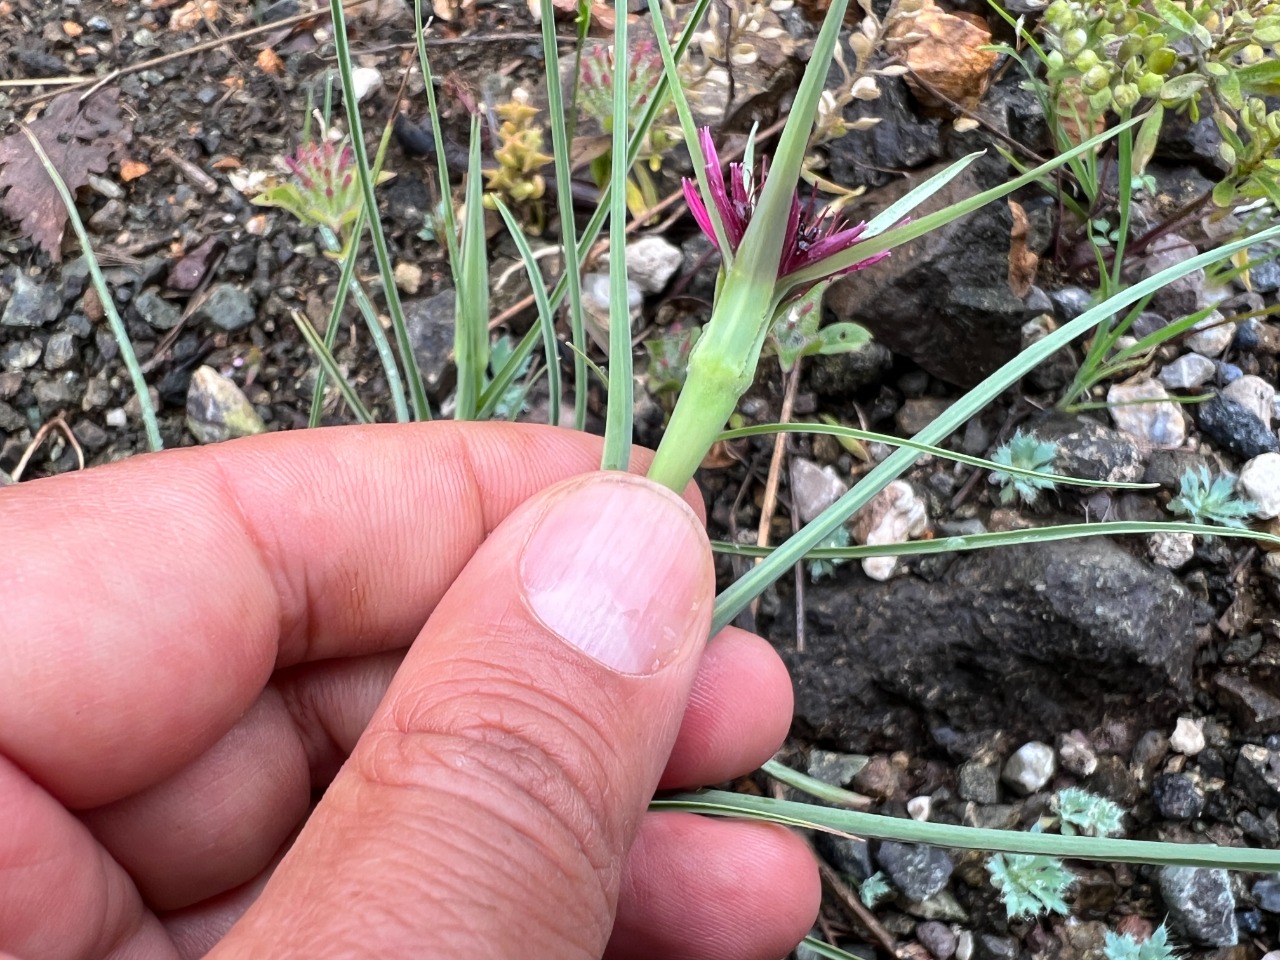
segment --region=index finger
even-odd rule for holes
[[[70,807],[98,806],[159,781],[210,746],[249,708],[276,667],[407,646],[485,535],[521,502],[548,485],[598,467],[601,443],[597,436],[531,425],[439,423],[330,429],[269,435],[196,450],[174,451],[12,488],[0,496],[0,522],[10,560],[0,572],[0,751]],[[648,457],[638,450],[633,469],[643,469]]]

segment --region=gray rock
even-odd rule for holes
[[[1021,740],[1052,738],[1060,730],[1091,729],[1128,701],[1152,724],[1170,723],[1189,693],[1197,637],[1192,596],[1168,571],[1153,567],[1108,540],[1099,538],[962,554],[930,583],[909,575],[874,584],[847,566],[806,591],[807,648],[802,656],[794,653],[794,614],[783,601],[769,633],[793,673],[797,733],[851,752],[933,748],[931,730],[945,725],[975,736],[998,730]]]
[[[59,307],[59,299],[54,291],[20,273],[15,276],[11,295],[0,317],[0,325],[12,327],[34,328],[42,326],[56,318]]]
[[[1056,758],[1053,748],[1037,740],[1025,744],[1011,755],[1005,765],[1002,774],[1002,779],[1019,794],[1026,796],[1038,791],[1046,785],[1056,769]]]
[[[1195,548],[1194,535],[1189,533],[1158,532],[1147,537],[1148,554],[1155,565],[1171,570],[1177,570],[1186,565],[1193,558]]]
[[[201,366],[193,374],[187,396],[186,423],[193,436],[201,443],[210,443],[265,432],[265,425],[239,387],[209,366]]]
[[[1204,809],[1205,795],[1189,776],[1179,773],[1172,773],[1155,777],[1152,788],[1152,800],[1159,814],[1169,820],[1184,821],[1198,818]]]
[[[681,265],[683,257],[681,250],[660,236],[647,236],[628,244],[626,248],[627,275],[644,293],[655,294],[662,292]]]
[[[957,790],[961,799],[986,805],[995,804],[999,799],[999,771],[993,766],[970,760],[962,764],[959,769]]]
[[[1144,785],[1150,781],[1156,770],[1168,756],[1169,746],[1168,738],[1159,730],[1147,730],[1139,738],[1134,747],[1131,757],[1131,764],[1140,785]]]
[[[886,841],[880,844],[876,857],[877,861],[897,889],[908,899],[915,902],[924,901],[941,891],[949,881],[953,868],[951,860],[943,850],[935,847]]]
[[[1091,306],[1093,294],[1079,286],[1068,286],[1050,292],[1049,296],[1054,306],[1058,318],[1064,322],[1072,320],[1085,312]]]
[[[811,521],[849,490],[848,483],[830,466],[819,466],[806,458],[794,457],[790,460],[790,476],[792,497],[801,519],[805,524]]]
[[[1256,416],[1270,428],[1273,415],[1273,405],[1276,398],[1276,389],[1260,376],[1244,375],[1229,383],[1222,391],[1223,396],[1236,401]]]
[[[1242,732],[1247,735],[1266,735],[1280,733],[1280,698],[1252,684],[1244,677],[1222,672],[1215,677],[1215,684],[1220,702],[1231,711]]]
[[[1194,332],[1187,336],[1185,342],[1186,346],[1197,354],[1207,357],[1218,357],[1230,346],[1236,335],[1236,325],[1232,322],[1224,322],[1224,316],[1215,309],[1198,322],[1192,328]]]
[[[957,938],[948,925],[937,921],[927,921],[918,925],[916,929],[916,937],[920,944],[937,960],[949,960],[955,954]]]
[[[939,417],[951,406],[954,401],[935,397],[908,398],[894,416],[895,424],[904,435],[913,436]]]
[[[1108,411],[1119,429],[1145,445],[1156,447],[1179,447],[1186,439],[1186,426],[1180,406],[1172,402],[1163,385],[1153,379],[1134,383],[1113,384],[1107,392]]]
[[[861,883],[875,872],[867,842],[860,839],[835,835],[819,831],[813,834],[814,846],[818,853],[840,873]]]
[[[1263,518],[1273,518],[1280,515],[1280,453],[1265,453],[1250,460],[1243,466],[1237,482],[1241,494],[1256,505],[1256,514]]]
[[[89,285],[91,276],[87,259],[81,256],[64,264],[60,272],[59,293],[64,305],[68,305],[81,297]]]
[[[43,348],[41,343],[34,339],[9,342],[0,355],[4,365],[8,370],[17,371],[28,369],[39,362]]]
[[[892,367],[894,355],[883,344],[872,342],[859,350],[829,355],[818,355],[808,358],[805,365],[805,376],[812,390],[820,396],[835,399],[850,399],[866,388],[880,383]]]
[[[1186,867],[1163,867],[1159,873],[1159,888],[1175,928],[1198,945],[1219,947],[1235,945],[1239,939],[1235,913],[1235,902],[1228,873],[1224,870]]]
[[[1249,259],[1255,259],[1265,256],[1269,258],[1249,269],[1249,279],[1254,291],[1264,294],[1273,293],[1280,289],[1280,252],[1275,247],[1249,248]]]
[[[1017,960],[1019,954],[1018,941],[1010,937],[1003,937],[988,933],[983,933],[978,936],[974,955],[977,960]]]
[[[1269,913],[1280,914],[1280,873],[1260,880],[1253,886],[1252,893],[1261,909]]]
[[[154,329],[162,331],[172,329],[181,321],[182,310],[175,304],[161,297],[157,288],[148,288],[138,295],[134,302],[134,307],[141,318]]]
[[[827,145],[829,175],[837,182],[851,187],[860,186],[881,187],[894,181],[893,170],[915,170],[943,157],[943,143],[939,133],[940,121],[935,118],[922,118],[915,106],[905,84],[901,79],[880,78],[878,85],[882,95],[873,101],[853,100],[845,110],[845,119],[851,122],[868,116],[882,121],[868,130],[845,136]]]
[[[109,436],[103,428],[91,420],[83,419],[76,422],[73,428],[73,432],[77,439],[85,449],[91,452],[98,452],[105,448],[109,440]]]
[[[1219,394],[1193,408],[1201,430],[1220,447],[1242,458],[1251,459],[1267,452],[1280,452],[1280,442],[1266,424],[1239,403]]]
[[[13,434],[28,428],[28,424],[25,418],[7,402],[0,401],[0,432]]]
[[[1029,430],[1039,438],[1056,444],[1058,449],[1054,464],[1054,471],[1086,479],[1132,482],[1141,478],[1144,470],[1142,453],[1132,437],[1087,417],[1052,412],[1031,420]]]
[[[1205,279],[1203,269],[1196,269],[1184,276],[1165,285],[1154,294],[1151,304],[1153,310],[1170,317],[1183,317],[1196,311],[1200,305]],[[1176,234],[1166,234],[1153,241],[1141,262],[1141,277],[1145,279],[1195,256],[1197,251],[1194,245],[1183,237]]]
[[[102,234],[118,232],[123,226],[127,208],[121,200],[110,199],[88,219],[88,227],[95,232]]]
[[[836,787],[846,788],[867,764],[868,759],[865,755],[833,752],[814,748],[810,750],[806,770],[809,776]]]
[[[838,280],[826,294],[825,305],[840,321],[856,321],[871,329],[877,340],[896,353],[908,357],[939,379],[963,386],[974,385],[1021,350],[1023,324],[1036,315],[1009,287],[1007,249],[1012,216],[1006,204],[991,204],[893,251],[887,260]],[[981,162],[973,164],[912,214],[919,217],[975,193],[999,179],[993,167]],[[930,167],[859,200],[848,211],[851,220],[866,219],[939,169]],[[883,97],[871,106],[879,116]],[[833,165],[832,175],[840,179]]]
[[[1075,730],[1060,735],[1057,742],[1057,749],[1063,768],[1077,776],[1090,776],[1098,767],[1098,757],[1089,740],[1081,731]]]
[[[1213,376],[1216,368],[1213,361],[1197,353],[1189,353],[1178,358],[1163,368],[1158,375],[1160,382],[1170,389],[1194,389],[1209,381]]]
[[[73,335],[66,331],[52,334],[46,345],[44,353],[44,367],[49,370],[58,370],[67,366],[76,357],[76,347]]]
[[[408,335],[428,393],[432,399],[438,403],[444,400],[456,385],[456,370],[451,358],[454,338],[455,294],[453,290],[445,290],[428,298],[406,301],[403,305]]]
[[[256,314],[250,295],[245,289],[235,283],[219,283],[212,287],[208,296],[194,312],[192,317],[198,322],[208,322],[219,328],[229,332],[240,330],[252,323]]]

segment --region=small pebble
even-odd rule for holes
[[[1237,482],[1241,494],[1256,505],[1256,512],[1259,517],[1270,519],[1280,515],[1280,453],[1268,452],[1260,455],[1247,462],[1242,469]]]
[[[910,817],[915,820],[921,822],[927,822],[930,818],[932,802],[931,798],[927,796],[918,796],[907,801],[907,810]]]
[[[122,429],[127,425],[128,421],[127,415],[123,408],[117,407],[106,412],[104,420],[107,426],[118,429]]]
[[[1163,385],[1170,389],[1194,389],[1209,381],[1215,373],[1215,365],[1213,361],[1195,353],[1188,353],[1176,359],[1161,370],[1158,378]]]
[[[948,925],[937,921],[926,921],[919,924],[916,929],[916,937],[920,944],[925,947],[936,960],[948,960],[955,955],[957,944],[957,938]]]
[[[45,347],[44,358],[44,367],[49,370],[58,370],[67,366],[75,358],[76,352],[73,334],[63,331],[51,336]]]
[[[1274,387],[1261,377],[1245,375],[1229,383],[1222,391],[1223,395],[1237,402],[1256,416],[1264,423],[1270,426],[1273,414],[1273,405],[1277,395]]]
[[[1186,439],[1186,426],[1180,407],[1169,401],[1169,395],[1162,384],[1152,379],[1137,383],[1112,385],[1107,394],[1108,410],[1117,427],[1134,438],[1155,447],[1179,447]]]
[[[1174,731],[1169,740],[1172,749],[1185,756],[1195,756],[1205,748],[1206,742],[1203,730],[1203,720],[1198,720],[1187,717],[1179,717],[1176,722]]]
[[[209,366],[201,366],[193,374],[187,397],[187,426],[200,443],[211,443],[265,432],[265,424],[238,386]]]
[[[1153,802],[1159,814],[1169,820],[1184,821],[1196,819],[1202,813],[1205,802],[1205,796],[1189,775],[1178,773],[1162,774],[1154,780],[1151,793]]]
[[[627,244],[626,255],[628,276],[644,293],[655,294],[663,291],[682,264],[683,255],[680,249],[661,237],[648,236]]]
[[[927,900],[945,887],[950,878],[953,868],[952,862],[944,850],[936,847],[887,841],[881,844],[876,856],[877,861],[897,889],[909,900],[916,902]]]
[[[1159,532],[1148,536],[1148,552],[1153,562],[1158,566],[1171,570],[1178,570],[1193,559],[1195,548],[1194,535],[1189,533],[1177,533]]]
[[[1081,731],[1074,730],[1059,736],[1058,741],[1058,754],[1063,767],[1069,772],[1078,776],[1089,776],[1096,770],[1099,760],[1088,739]]]
[[[1193,351],[1205,357],[1217,357],[1225,351],[1235,337],[1235,322],[1224,322],[1224,316],[1215,309],[1193,327],[1194,332],[1185,339],[1186,346]]]
[[[849,486],[832,466],[819,466],[806,458],[794,457],[791,461],[791,490],[794,504],[803,523],[809,523],[848,491]]]
[[[853,533],[856,543],[873,546],[907,542],[924,534],[927,528],[928,517],[926,504],[905,480],[893,480],[861,510],[855,516]],[[862,569],[867,576],[881,582],[889,580],[898,564],[895,556],[866,558],[862,562]]]
[[[1048,745],[1038,741],[1032,741],[1019,748],[1006,762],[1002,775],[1003,781],[1017,792],[1025,796],[1033,793],[1045,786],[1054,773],[1056,766],[1055,751]]]
[[[956,941],[955,954],[956,960],[972,960],[974,949],[974,936],[972,931],[964,930],[957,934]]]
[[[355,67],[352,71],[352,84],[357,102],[362,102],[371,93],[381,88],[383,82],[381,74],[377,69],[369,67]]]
[[[1228,873],[1224,870],[1175,866],[1162,868],[1159,873],[1159,888],[1175,929],[1195,943],[1206,946],[1235,946],[1238,940],[1238,930],[1235,914],[1236,905]]]

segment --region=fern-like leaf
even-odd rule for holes
[[[1069,908],[1063,898],[1075,877],[1058,859],[1041,855],[1008,854],[998,853],[988,860],[987,865],[993,884],[1000,892],[1009,918],[1038,916],[1043,913],[1069,914]]]

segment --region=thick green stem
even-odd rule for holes
[[[686,382],[648,473],[649,478],[679,493],[683,491],[734,411],[742,390],[737,385],[740,381],[727,366],[718,363],[718,372],[706,369],[695,371],[695,361],[691,356]]]

